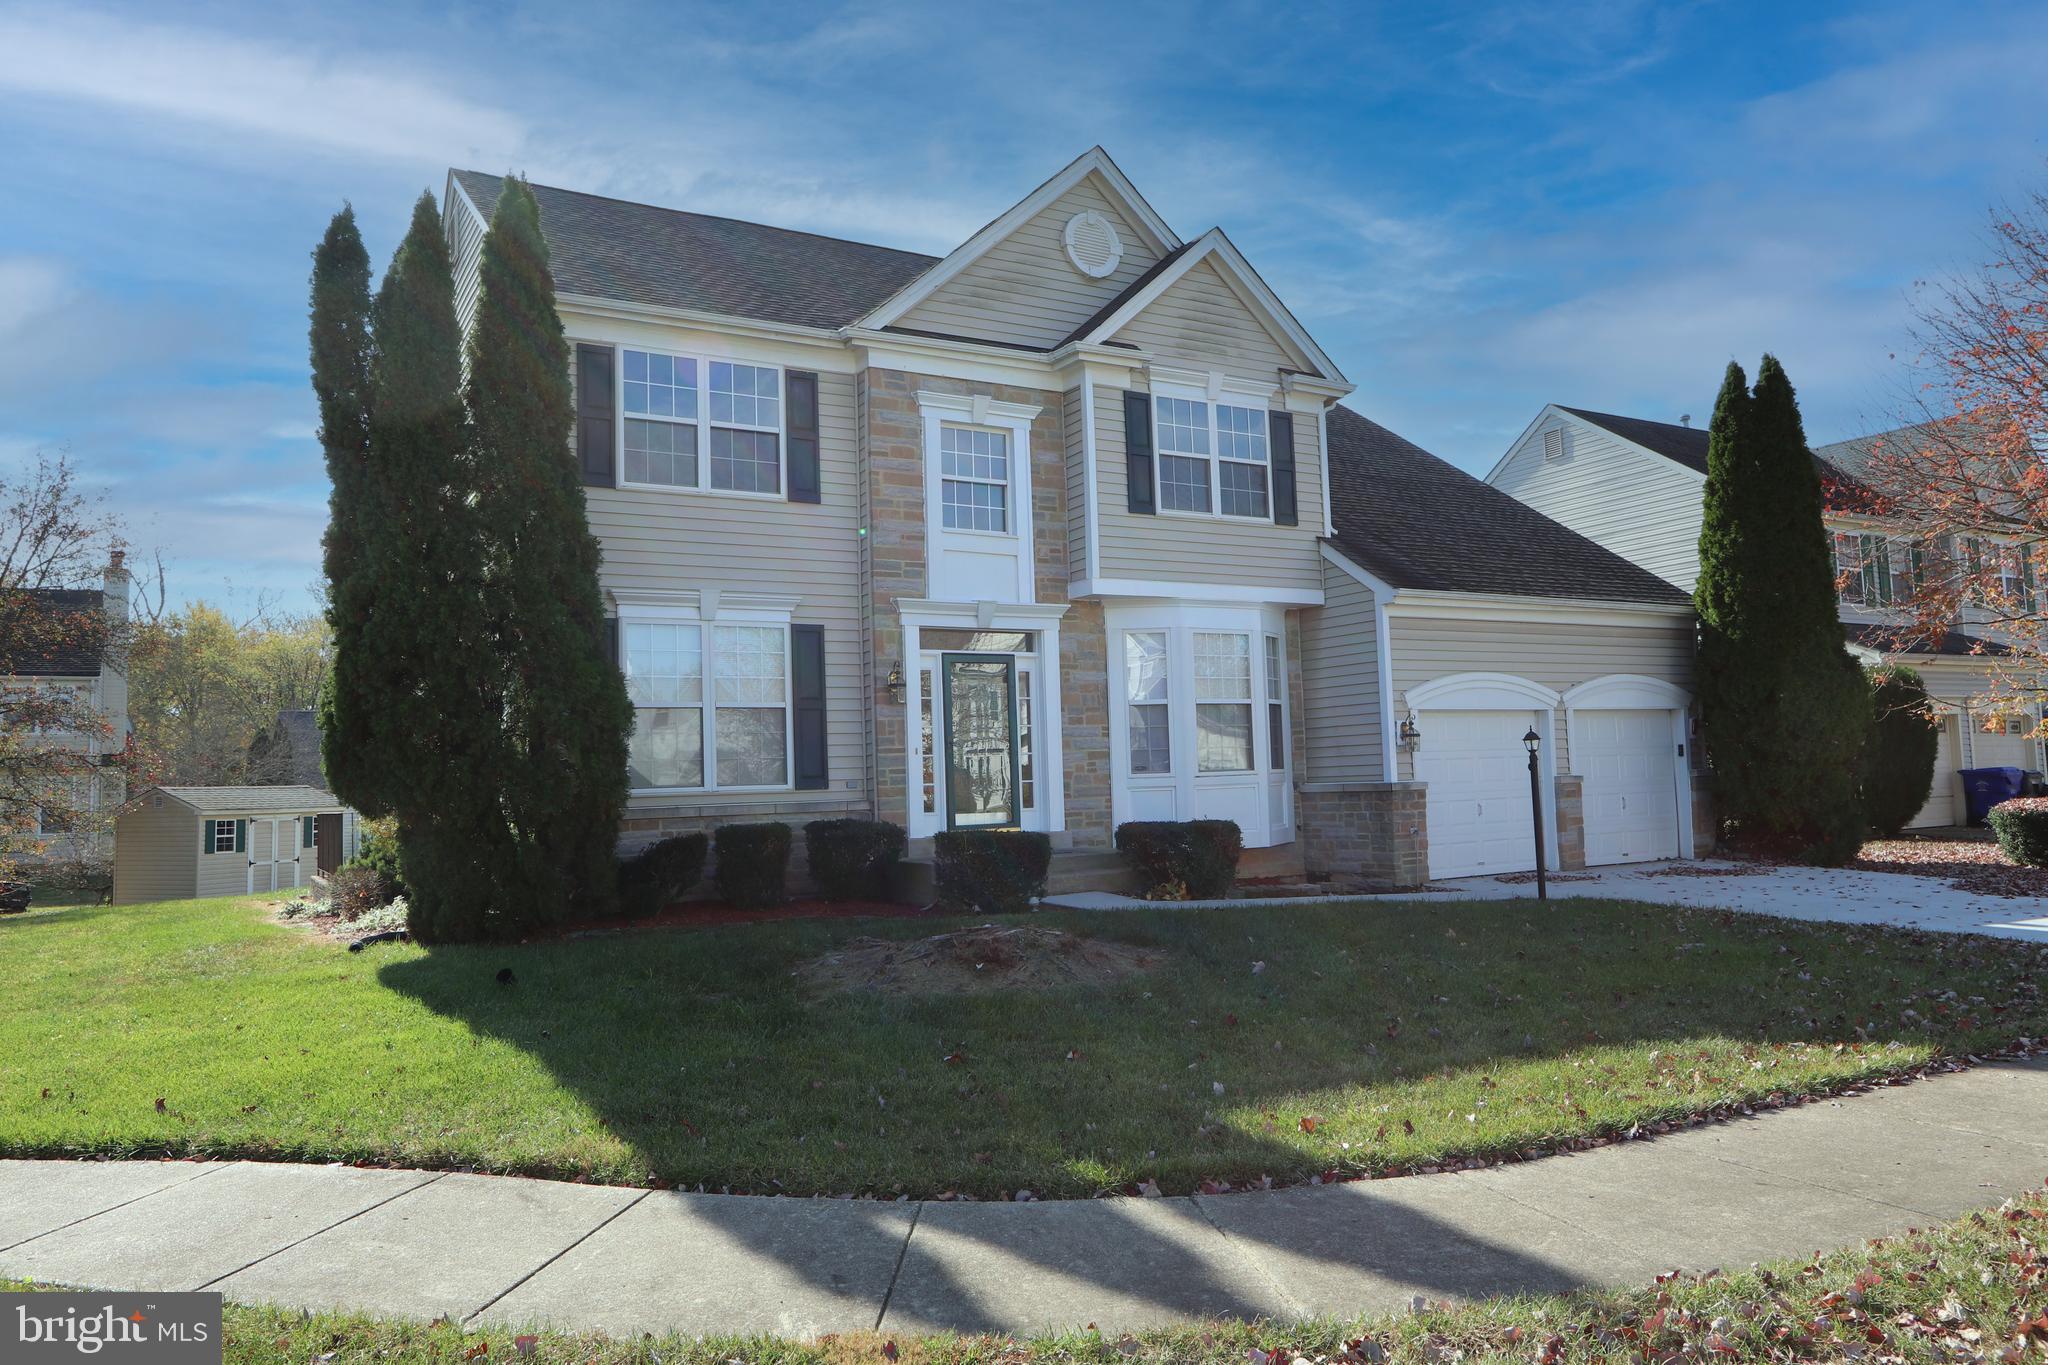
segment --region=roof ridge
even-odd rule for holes
[[[530,186],[576,197],[707,220],[735,224],[752,228],[892,253],[936,263],[944,257],[868,241],[747,219],[633,200],[560,186],[528,181]],[[451,173],[457,176],[470,175],[487,177],[501,184],[507,176],[460,167],[451,167]]]

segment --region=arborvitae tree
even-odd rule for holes
[[[374,590],[365,575],[361,539],[369,443],[371,332],[370,265],[350,206],[335,214],[314,254],[310,293],[310,341],[312,380],[319,410],[321,440],[331,486],[329,524],[323,540],[324,571],[329,585],[328,613],[338,658],[348,655],[369,617]],[[341,703],[330,678],[319,700],[323,755],[331,786],[360,810],[379,811],[373,779],[352,759],[360,737],[353,730],[354,711]]]
[[[353,650],[336,657],[336,693],[358,746],[352,760],[385,809],[395,814],[412,873],[409,883],[414,931],[426,941],[473,936],[497,888],[477,871],[488,859],[492,826],[474,812],[491,794],[476,787],[476,776],[503,747],[493,684],[497,662],[482,620],[482,578],[461,392],[461,333],[455,310],[452,265],[440,215],[431,194],[423,194],[375,300],[368,488],[362,500],[370,515],[361,533],[365,561],[374,571],[378,601]]]
[[[1887,835],[1897,834],[1924,805],[1931,793],[1939,739],[1926,688],[1918,672],[1904,665],[1886,664],[1867,670],[1873,713],[1862,766],[1864,812],[1871,830]]]
[[[1711,426],[1696,605],[1700,619],[1697,689],[1718,814],[1738,844],[1796,852],[1817,862],[1840,863],[1854,856],[1863,832],[1857,769],[1870,708],[1861,672],[1845,648],[1837,607],[1818,474],[1807,446],[1793,388],[1776,358],[1765,355],[1754,390],[1746,389],[1740,365],[1729,365]]]
[[[482,246],[480,301],[469,344],[465,391],[478,535],[485,575],[481,620],[496,650],[499,694],[491,699],[506,747],[472,770],[469,800],[490,804],[491,837],[476,845],[492,895],[481,933],[509,937],[610,907],[615,896],[617,829],[626,793],[626,749],[632,714],[619,669],[607,650],[597,542],[590,530],[571,445],[573,412],[565,341],[535,199],[524,181],[507,177]],[[408,843],[407,872],[417,877]]]

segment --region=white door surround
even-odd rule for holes
[[[1238,824],[1247,847],[1270,847],[1292,842],[1295,836],[1291,775],[1293,718],[1285,693],[1295,662],[1287,653],[1286,608],[1282,605],[1172,599],[1118,599],[1105,604],[1112,802],[1111,827],[1136,820],[1228,819]],[[1165,697],[1150,704],[1165,710],[1168,747],[1162,771],[1133,772],[1131,736],[1133,703],[1127,671],[1126,635],[1154,636],[1165,643]],[[1197,702],[1243,706],[1250,711],[1252,767],[1238,771],[1199,771]],[[1249,639],[1249,678],[1242,694],[1197,696],[1196,634],[1236,635]],[[1269,736],[1268,705],[1276,701],[1282,706],[1282,726],[1289,750],[1276,767]],[[1268,635],[1280,640],[1279,697],[1272,696],[1265,652]]]
[[[897,602],[903,633],[903,668],[905,683],[905,824],[911,838],[927,837],[948,827],[945,750],[946,721],[942,661],[947,654],[988,652],[926,649],[922,636],[928,631],[1032,632],[1036,647],[1015,654],[1015,693],[1020,743],[1027,732],[1031,748],[1031,772],[1026,775],[1031,797],[1020,812],[1019,827],[1049,833],[1064,830],[1064,773],[1061,737],[1060,623],[1068,605],[902,599]],[[929,739],[925,730],[929,705]]]
[[[1582,792],[1586,858],[1588,865],[1674,856],[1688,858],[1695,856],[1689,748],[1690,693],[1668,681],[1645,675],[1610,674],[1581,683],[1563,693],[1569,763],[1584,782]],[[1661,713],[1661,721],[1616,718],[1623,712]],[[1668,838],[1660,826],[1667,814],[1672,822]]]

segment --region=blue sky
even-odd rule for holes
[[[1545,401],[1704,421],[1724,362],[1772,349],[1788,364],[1816,442],[1886,426],[1913,394],[1911,319],[1916,292],[1977,258],[1990,205],[2048,181],[2048,8],[2037,4],[1802,4],[1144,5],[473,4],[439,8],[287,3],[12,7],[0,0],[0,147],[10,192],[0,223],[0,466],[42,447],[68,447],[129,520],[137,546],[168,556],[172,598],[303,606],[317,569],[325,493],[304,366],[307,252],[342,199],[355,202],[375,259],[387,259],[414,196],[456,163],[588,190],[941,253],[1097,141],[1185,237],[1220,222],[1358,386],[1352,405],[1465,468],[1482,473]]]

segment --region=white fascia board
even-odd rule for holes
[[[1351,390],[1347,379],[1251,268],[1220,228],[1211,228],[1188,250],[1079,341],[1100,345],[1127,326],[1192,269],[1204,261],[1213,260],[1225,265],[1224,278],[1250,310],[1263,316],[1279,338],[1293,348],[1302,361],[1321,372],[1322,377]]]
[[[597,317],[666,323],[742,335],[790,339],[843,348],[846,340],[838,330],[773,322],[699,310],[639,303],[603,297],[564,292],[557,295],[558,309]]]
[[[893,324],[1092,173],[1102,175],[1139,231],[1147,236],[1153,249],[1161,255],[1180,246],[1180,240],[1142,197],[1100,146],[1094,147],[1068,165],[862,319],[857,326],[868,330]]]
[[[1393,616],[1552,624],[1612,625],[1641,628],[1668,628],[1694,618],[1694,608],[1689,604],[1622,603],[1595,599],[1546,598],[1409,589],[1402,592],[1389,607]]]
[[[452,244],[453,220],[457,211],[464,211],[474,220],[480,231],[488,230],[488,223],[480,209],[457,178],[454,168],[450,168],[447,174],[443,209],[444,231],[450,238]]]
[[[1218,603],[1234,605],[1255,604],[1284,607],[1324,605],[1325,596],[1321,589],[1264,588],[1235,585],[1177,581],[1090,577],[1069,582],[1069,598],[1135,598]]]
[[[1564,419],[1570,417],[1554,404],[1545,404],[1536,416],[1510,444],[1482,480],[1490,485],[1495,483],[1497,477],[1511,460],[1523,447],[1547,419],[1554,415]]]
[[[1044,390],[1067,387],[1059,382],[1059,371],[1043,354],[983,344],[851,328],[841,334],[855,349],[859,368],[882,368],[932,376],[1009,385]]]

